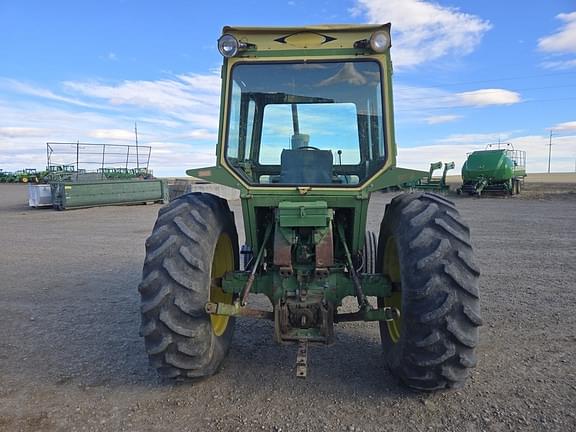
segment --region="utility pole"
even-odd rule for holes
[[[136,161],[137,169],[139,169],[139,158],[138,139],[137,124],[135,121],[135,125],[134,129],[135,133],[136,153]]]
[[[549,141],[548,148],[549,146],[549,150],[548,167],[548,173],[550,173],[551,165],[551,156],[552,138],[553,132],[554,131],[550,130]]]

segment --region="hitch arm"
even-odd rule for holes
[[[360,309],[366,309],[369,305],[368,301],[364,293],[357,273],[353,265],[352,259],[345,238],[342,224],[338,224],[338,234],[344,248],[348,267],[350,271],[352,278],[358,303]]]
[[[263,241],[255,262],[252,268],[246,284],[243,289],[240,297],[242,306],[246,306],[248,296],[251,288],[254,282],[256,272],[259,267],[269,238],[271,233],[273,224],[271,222],[267,227],[265,233]]]
[[[253,309],[245,307],[241,307],[238,303],[233,304],[217,303],[208,302],[205,306],[205,311],[209,314],[228,316],[234,316],[270,320],[274,321],[274,313],[265,310]]]

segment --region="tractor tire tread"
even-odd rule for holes
[[[169,378],[204,378],[217,372],[229,348],[233,332],[234,321],[232,317],[224,334],[218,337],[213,334],[209,316],[203,308],[209,297],[212,255],[220,233],[226,232],[232,241],[235,265],[238,264],[238,240],[233,216],[226,201],[214,195],[203,193],[190,193],[179,197],[161,209],[152,233],[146,242],[146,258],[144,264],[142,281],[139,286],[141,298],[141,323],[140,332],[144,339],[151,366],[156,368],[161,376]]]
[[[478,344],[479,332],[477,328],[483,324],[480,314],[478,281],[480,272],[474,261],[469,228],[462,220],[452,202],[435,193],[404,193],[394,198],[386,208],[380,231],[377,262],[382,267],[384,250],[387,239],[393,235],[396,239],[402,278],[402,317],[400,339],[394,344],[391,339],[385,322],[380,322],[380,327],[386,362],[393,374],[412,389],[427,391],[462,387],[469,374],[469,370],[477,365],[475,350]]]

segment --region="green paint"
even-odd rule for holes
[[[64,209],[110,205],[142,203],[151,202],[168,202],[168,189],[166,183],[161,180],[119,180],[117,181],[105,181],[74,183],[64,182],[57,182],[51,183],[52,187],[53,202],[55,207]]]
[[[525,176],[525,168],[521,166],[515,166],[514,161],[509,156],[506,150],[500,149],[498,150],[492,150],[476,151],[470,154],[467,159],[462,168],[462,175],[463,181],[472,181],[481,178],[485,178],[493,182],[504,182],[509,180],[515,176]]]
[[[238,57],[243,58],[269,58],[273,57],[276,58],[280,57],[291,58],[316,57],[341,56],[351,57],[354,56],[362,56],[370,54],[365,49],[343,48],[337,49],[306,49],[284,50],[268,50],[264,51],[250,50],[245,51]]]
[[[302,202],[284,201],[279,203],[278,212],[279,225],[283,228],[288,227],[324,227],[328,226],[329,222],[332,218],[332,210],[327,208],[327,203],[324,201]]]
[[[458,191],[473,194],[481,194],[483,190],[490,191],[504,191],[510,193],[514,193],[514,185],[520,183],[526,175],[526,171],[525,166],[526,156],[524,151],[514,150],[510,144],[489,145],[486,150],[478,151],[469,154],[462,168],[462,173],[463,185]],[[499,147],[494,149],[495,145]]]
[[[319,295],[327,301],[340,306],[344,297],[354,296],[355,291],[351,280],[341,267],[333,270],[327,277],[314,279],[307,284],[307,289],[310,295]],[[277,272],[267,272],[257,277],[252,288],[251,292],[257,294],[265,294],[270,300],[272,304],[276,304],[280,299],[284,298],[289,294],[294,294],[299,286],[297,276],[281,277]],[[367,296],[386,297],[390,295],[392,288],[387,278],[380,274],[361,274],[360,279],[363,290]],[[240,294],[248,279],[248,274],[244,272],[228,272],[222,281],[223,292]]]

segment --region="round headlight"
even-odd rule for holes
[[[218,49],[221,54],[225,57],[233,57],[238,53],[239,49],[239,43],[237,39],[233,36],[229,34],[223,34],[218,40]]]
[[[382,53],[386,51],[390,46],[390,37],[388,33],[381,31],[373,33],[370,39],[369,43],[372,50],[378,53]]]

